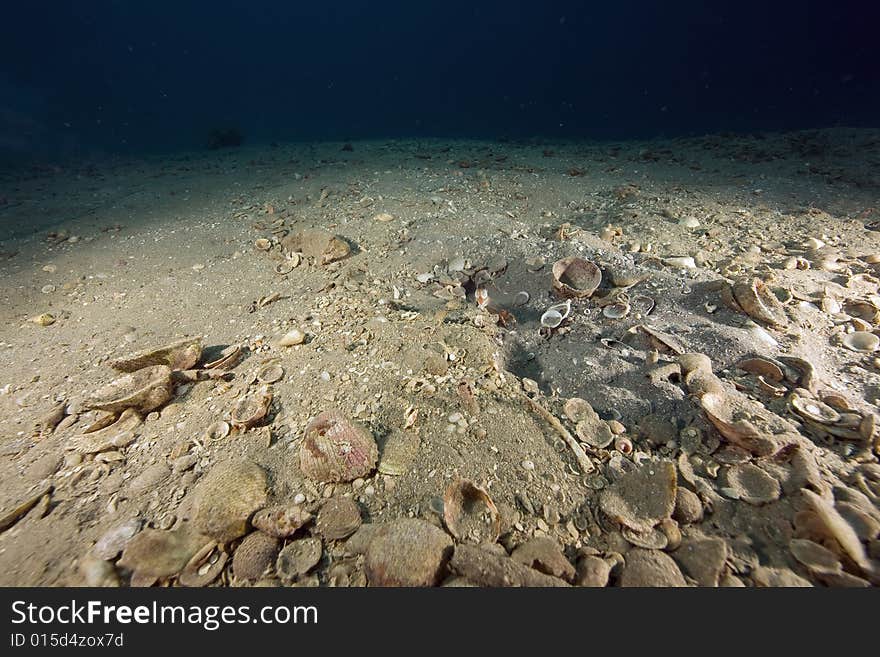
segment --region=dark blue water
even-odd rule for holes
[[[867,2],[637,1],[596,2],[502,1],[383,2],[364,0],[313,3],[298,1],[133,2],[118,0],[4,2],[0,51],[0,154],[48,156],[202,148],[212,128],[235,127],[248,142],[429,136],[511,138],[531,137],[620,139],[735,131],[742,132],[836,126],[877,126],[880,121],[880,47],[875,10]]]

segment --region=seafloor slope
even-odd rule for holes
[[[839,130],[753,137],[723,136],[645,143],[376,142],[288,146],[5,172],[0,187],[0,585],[147,584],[373,584],[794,585],[863,586],[880,581],[880,469],[875,416],[880,389],[876,331],[880,325],[880,134]],[[600,271],[557,268],[558,286],[575,287],[569,315],[556,327],[541,327],[543,313],[555,303],[553,264],[567,256],[590,260]],[[202,344],[120,363],[120,357],[199,335]],[[228,347],[229,361],[207,368]]]

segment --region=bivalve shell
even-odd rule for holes
[[[216,465],[198,484],[194,492],[192,523],[200,533],[211,537],[222,544],[246,534],[251,515],[258,509],[265,506],[267,499],[267,484],[266,475],[261,467],[248,460],[234,460]]]
[[[164,346],[140,351],[116,360],[110,361],[109,366],[119,371],[130,373],[149,366],[160,365],[165,365],[174,370],[187,370],[195,366],[202,354],[202,337],[197,337],[181,339]]]
[[[451,534],[460,541],[479,544],[484,542],[493,543],[498,539],[500,532],[500,514],[495,504],[483,489],[466,480],[460,480],[450,484],[445,491],[444,500],[444,521]]]
[[[258,531],[252,533],[245,537],[233,555],[232,567],[234,576],[238,579],[249,581],[259,580],[275,563],[280,547],[279,539]]]
[[[328,500],[321,506],[316,518],[315,529],[325,540],[332,541],[345,539],[355,533],[362,523],[360,511],[355,501],[348,497],[337,496]]]
[[[279,538],[288,538],[312,519],[312,515],[307,511],[296,505],[275,505],[261,509],[254,514],[251,520],[253,526],[266,534]]]
[[[440,582],[453,551],[453,540],[440,529],[424,520],[403,518],[384,525],[376,532],[367,549],[364,566],[368,581],[371,586],[410,587],[421,587],[436,586]]]
[[[735,282],[731,288],[736,301],[745,313],[755,320],[771,327],[784,327],[787,323],[784,306],[763,281],[757,278],[745,278]]]
[[[140,413],[145,414],[161,406],[171,398],[173,392],[172,369],[166,365],[154,365],[123,376],[96,391],[84,404],[86,408],[118,413],[130,408]]]
[[[843,345],[850,350],[861,353],[870,353],[876,351],[880,345],[880,337],[872,333],[865,331],[855,331],[845,335],[842,339]]]
[[[357,478],[367,476],[374,468],[378,459],[378,448],[373,437],[368,431],[351,421],[338,411],[325,411],[320,414],[307,425],[300,449],[300,463],[303,473],[314,480],[334,483],[351,481]]]
[[[591,296],[601,282],[601,271],[595,264],[588,260],[574,256],[561,259],[555,262],[552,269],[553,281],[553,287],[560,296],[570,298],[582,298]]]

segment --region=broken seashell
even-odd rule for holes
[[[149,366],[158,365],[165,365],[174,370],[188,370],[195,366],[202,354],[202,337],[198,337],[181,339],[161,347],[140,351],[125,357],[108,362],[109,366],[119,371],[130,373]]]
[[[419,441],[418,434],[413,432],[394,430],[384,444],[378,468],[380,473],[388,475],[402,475],[407,472],[417,456],[419,448]]]
[[[546,328],[554,329],[561,325],[563,321],[570,315],[571,304],[570,300],[564,303],[552,305],[541,317],[541,325]]]
[[[96,391],[84,404],[84,408],[102,410],[117,413],[129,408],[145,414],[161,406],[171,398],[173,392],[172,369],[166,365],[157,365],[144,368],[119,378]]]
[[[321,413],[306,426],[300,450],[300,465],[304,474],[317,481],[332,482],[346,482],[368,475],[375,467],[378,457],[378,449],[375,441],[370,433],[337,411],[326,411]]]
[[[244,351],[241,345],[235,344],[224,348],[220,353],[218,358],[204,364],[204,369],[209,369],[228,370],[235,366],[244,354]]]
[[[782,367],[771,359],[763,357],[757,356],[744,359],[737,363],[737,367],[742,370],[762,377],[766,380],[774,382],[780,382],[784,380],[785,376]]]
[[[231,413],[231,424],[238,429],[246,430],[258,425],[266,419],[270,409],[273,395],[269,386],[264,384],[254,393],[246,396],[239,401],[233,409]]]
[[[213,538],[220,543],[226,543],[245,534],[252,514],[267,503],[267,481],[265,472],[260,466],[248,460],[241,459],[229,461],[215,465],[199,482],[194,490],[192,520],[193,525],[200,533]]]
[[[772,327],[784,327],[787,322],[783,305],[760,278],[745,278],[735,282],[732,287],[732,293],[737,303],[746,314],[758,321]]]
[[[494,503],[484,490],[466,480],[458,480],[449,485],[444,493],[443,510],[444,521],[448,530],[457,540],[478,544],[486,542],[493,543],[498,539],[500,532],[500,515]]]
[[[853,331],[855,332],[845,334],[842,340],[842,344],[849,349],[856,352],[865,353],[875,352],[880,346],[880,337],[872,333],[865,331]]]
[[[207,539],[195,531],[193,527],[184,525],[179,528],[167,531],[155,529],[145,529],[133,537],[126,545],[122,557],[116,564],[141,576],[152,577],[165,577],[177,574],[204,545]]]
[[[696,269],[696,264],[694,258],[689,256],[675,256],[662,259],[662,263],[667,266],[678,269]]]
[[[588,260],[574,256],[570,256],[555,262],[552,269],[553,281],[553,287],[560,296],[570,298],[574,297],[579,298],[591,296],[601,281],[601,271],[595,264]]]
[[[251,520],[251,524],[256,528],[265,533],[278,538],[288,538],[312,519],[312,515],[300,507],[295,505],[287,506],[283,504],[264,508],[256,512]]]
[[[765,456],[775,453],[778,448],[776,441],[770,436],[764,434],[751,422],[742,416],[748,416],[742,407],[744,403],[740,396],[724,395],[714,392],[708,392],[700,398],[700,404],[709,419],[724,438],[758,456]]]
[[[44,327],[50,326],[56,322],[56,318],[52,314],[48,313],[43,313],[30,319],[31,322]]]
[[[187,587],[203,587],[208,585],[218,577],[225,567],[228,557],[226,552],[218,549],[215,541],[210,541],[194,555],[178,575],[178,583]]]
[[[793,392],[790,396],[789,402],[793,410],[800,416],[822,424],[831,424],[837,422],[841,419],[840,415],[835,409],[821,401],[810,399]]]
[[[351,254],[351,247],[347,241],[341,237],[320,229],[306,229],[285,237],[282,241],[282,246],[287,253],[302,253],[315,260],[318,265],[325,265],[346,258]]]
[[[126,446],[132,442],[136,437],[133,430],[141,424],[141,417],[134,409],[126,409],[115,422],[99,430],[72,437],[69,442],[68,449],[72,449],[81,454],[92,454]]]

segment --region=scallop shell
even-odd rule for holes
[[[257,374],[257,378],[260,382],[268,384],[274,383],[280,381],[284,376],[284,370],[282,366],[276,363],[271,363],[262,367]]]
[[[374,468],[378,459],[378,449],[375,441],[370,433],[337,411],[325,411],[320,414],[307,425],[300,449],[300,465],[304,474],[314,480],[328,482],[346,482],[368,475]]]
[[[312,519],[312,515],[297,505],[276,505],[261,509],[255,513],[251,521],[253,526],[266,534],[279,538],[289,538]]]
[[[315,528],[324,539],[329,541],[342,540],[352,535],[363,524],[359,508],[352,498],[339,496],[329,499],[322,505],[316,517]]]
[[[783,305],[763,281],[757,278],[745,278],[735,282],[732,287],[732,292],[735,299],[744,312],[757,321],[772,327],[785,327],[787,321]]]
[[[413,587],[435,586],[440,583],[453,550],[453,541],[444,531],[424,520],[403,518],[381,526],[376,532],[366,551],[364,568],[370,586]]]
[[[156,365],[165,365],[174,370],[185,370],[193,368],[199,360],[202,354],[202,337],[184,338],[164,346],[140,351],[124,357],[109,362],[109,366],[119,371],[131,373],[146,367]]]
[[[842,339],[842,344],[849,349],[856,352],[865,353],[870,353],[876,351],[880,345],[880,337],[872,333],[865,331],[857,331],[846,334]]]
[[[553,281],[553,287],[560,296],[571,298],[582,298],[591,296],[601,282],[601,271],[595,264],[588,260],[574,256],[570,256],[555,262],[552,269]]]
[[[216,465],[198,483],[194,491],[192,521],[196,529],[201,533],[211,537],[220,543],[225,543],[246,534],[249,520],[254,511],[265,506],[267,499],[267,484],[266,475],[262,468],[251,461],[242,459],[229,461]]]
[[[571,422],[576,423],[589,418],[595,413],[592,407],[586,400],[576,397],[574,397],[567,400],[563,407],[563,411],[566,416]]]
[[[604,307],[602,312],[605,317],[611,319],[620,319],[626,317],[630,311],[630,305],[627,303],[618,301]]]
[[[285,582],[291,582],[306,574],[319,563],[323,552],[321,540],[317,538],[304,538],[290,542],[278,555],[276,562],[276,572]]]
[[[268,385],[263,385],[254,393],[246,396],[239,401],[233,409],[231,415],[231,422],[233,426],[245,430],[256,426],[265,420],[270,408],[273,397],[271,390]]]
[[[496,506],[487,493],[481,488],[466,480],[460,480],[449,484],[444,495],[444,521],[448,530],[457,540],[478,544],[486,542],[493,543],[498,539],[500,532],[500,515]]]
[[[259,579],[275,564],[280,547],[279,538],[257,531],[249,534],[245,537],[233,555],[232,568],[235,578],[247,581],[254,581]]]
[[[95,392],[84,404],[85,408],[101,410],[117,413],[129,408],[145,414],[161,406],[171,398],[173,390],[172,369],[166,365],[154,365],[120,377]]]

